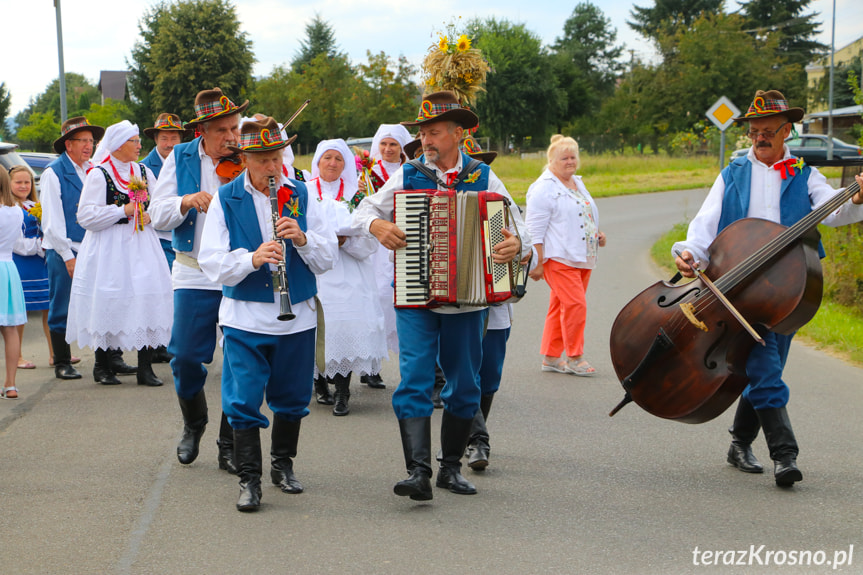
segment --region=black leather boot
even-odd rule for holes
[[[181,464],[190,464],[196,459],[199,453],[199,445],[208,420],[208,411],[205,393],[203,389],[191,399],[187,400],[178,397],[184,423],[183,433],[177,447],[177,457]]]
[[[436,364],[435,371],[435,378],[432,396],[432,402],[435,409],[442,409],[444,406],[440,395],[446,383],[446,379],[443,371],[439,364]]]
[[[152,368],[152,360],[153,348],[145,347],[138,351],[137,384],[154,387],[163,385],[163,382],[157,377]]]
[[[233,431],[228,420],[227,416],[223,411],[221,418],[219,437],[217,440],[218,456],[217,455],[219,469],[224,470],[236,476],[238,472],[235,460]]]
[[[776,484],[781,487],[790,487],[796,482],[802,480],[802,474],[795,463],[799,450],[790,422],[786,408],[772,408],[756,411],[767,442],[771,458],[774,462],[774,476]]]
[[[760,426],[757,414],[749,401],[742,396],[739,400],[733,423],[728,431],[732,436],[732,441],[728,451],[727,458],[728,463],[746,473],[763,473],[763,467],[753,454],[751,444],[757,436]]]
[[[333,415],[338,416],[344,416],[349,414],[350,410],[349,406],[350,392],[349,386],[350,384],[351,374],[344,375],[336,374],[333,378],[335,389]]]
[[[465,479],[460,473],[461,464],[460,460],[467,445],[473,418],[458,418],[445,409],[443,413],[441,424],[441,456],[440,467],[436,482],[437,487],[445,488],[456,494],[475,494],[477,491],[474,485]]]
[[[333,397],[330,393],[327,378],[322,375],[318,375],[314,381],[314,387],[317,404],[328,405],[333,405],[334,401]]]
[[[168,352],[165,346],[159,346],[155,348],[152,358],[152,363],[168,363],[172,360],[174,356]]]
[[[432,474],[431,461],[431,417],[416,417],[416,418],[399,419],[399,425],[406,467],[410,477],[397,483],[394,487],[394,494],[401,496],[409,496],[412,500],[425,501],[433,499],[433,495],[430,478]]]
[[[126,364],[124,360],[122,350],[118,349],[109,349],[108,354],[110,365],[113,372],[117,375],[129,375],[137,373],[137,367]]]
[[[480,410],[478,410],[472,422],[469,441],[467,451],[468,463],[468,467],[475,471],[483,471],[487,468],[490,452],[489,435],[486,424],[487,418],[494,398],[494,394],[489,394],[481,396]]]
[[[111,350],[105,350],[98,347],[95,351],[95,362],[93,372],[93,376],[96,382],[103,385],[119,385],[121,382],[115,375],[111,367],[109,354]]]
[[[271,458],[271,477],[273,484],[279,486],[283,492],[294,494],[302,493],[304,489],[293,473],[293,460],[296,456],[301,421],[289,421],[278,415],[274,415],[272,429]]]
[[[369,387],[375,389],[382,389],[387,388],[383,381],[379,373],[374,374],[362,375],[360,379],[360,382],[365,384]]]
[[[71,365],[71,352],[69,344],[65,340],[65,334],[60,332],[50,331],[50,335],[53,353],[55,377],[59,379],[66,380],[81,379],[82,375]]]
[[[262,464],[262,456],[260,438],[260,428],[255,427],[250,429],[234,430],[234,445],[239,477],[240,493],[236,505],[238,511],[257,511],[260,507],[262,492],[261,486]]]

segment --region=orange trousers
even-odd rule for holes
[[[564,350],[568,357],[582,356],[584,348],[584,335],[586,320],[586,292],[592,270],[572,267],[553,260],[546,260],[543,265],[544,269],[544,278],[551,289],[549,306],[545,322],[541,346],[541,354],[552,357],[559,357]]]

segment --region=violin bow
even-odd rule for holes
[[[699,268],[697,262],[693,261],[690,265],[690,267],[708,288],[711,292],[735,318],[742,326],[753,338],[757,342],[763,346],[767,346],[765,342],[749,323],[742,315],[715,285]],[[675,255],[683,259],[681,253],[675,249]]]
[[[306,99],[300,106],[287,121],[283,123],[282,128],[285,129],[294,121],[299,114],[303,112],[306,107],[310,104],[310,99]]]

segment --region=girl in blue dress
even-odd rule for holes
[[[19,165],[12,167],[9,171],[12,195],[17,204],[23,211],[23,223],[24,239],[15,246],[13,259],[21,279],[27,311],[42,311],[43,325],[49,348],[49,358],[53,356],[47,323],[49,296],[48,279],[43,250],[41,246],[42,240],[40,209],[32,173],[26,166]],[[17,365],[18,369],[32,369],[36,367],[33,363],[24,359],[23,354],[18,358]],[[18,330],[23,347],[24,325],[19,325]]]
[[[20,340],[17,327],[25,323],[27,318],[23,291],[17,269],[12,259],[13,246],[22,238],[22,230],[23,214],[12,195],[9,174],[5,169],[0,169],[0,333],[3,337],[5,345],[5,367],[6,377],[0,396],[5,399],[18,399],[18,391],[15,384],[17,368],[17,360],[20,355]]]

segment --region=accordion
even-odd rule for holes
[[[501,231],[511,223],[511,216],[508,198],[492,192],[460,192],[453,190],[403,190],[394,192],[394,222],[406,235],[407,247],[394,251],[394,304],[396,308],[425,308],[447,305],[484,306],[523,296],[526,273],[516,260],[501,264],[492,261],[492,247],[505,239]]]

